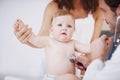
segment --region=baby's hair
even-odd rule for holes
[[[74,21],[75,19],[71,13],[69,11],[65,10],[60,10],[54,14],[51,21],[53,21],[53,19],[59,16],[70,15],[73,19]]]
[[[69,11],[65,10],[60,10],[54,14],[53,18],[58,16],[71,15],[73,18],[73,16]]]

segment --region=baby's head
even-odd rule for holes
[[[72,36],[75,29],[75,21],[73,17],[69,12],[64,10],[62,10],[58,11],[53,17],[52,22],[51,34],[53,38],[57,40],[62,42],[66,42],[70,41]]]

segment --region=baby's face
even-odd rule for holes
[[[74,20],[72,16],[68,15],[63,15],[65,16],[59,16],[53,19],[51,33],[52,31],[52,36],[57,40],[62,42],[66,42],[70,40],[75,29],[74,22]]]

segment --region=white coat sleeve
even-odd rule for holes
[[[111,59],[107,61],[104,63],[99,59],[97,59],[93,61],[92,62],[88,67],[86,71],[85,76],[84,75],[83,80],[120,80],[120,45],[113,54]]]
[[[101,71],[104,66],[104,64],[101,60],[97,59],[93,61],[88,67],[84,77],[83,76],[83,80],[95,80],[95,75],[100,71]]]

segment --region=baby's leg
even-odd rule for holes
[[[81,79],[77,77],[73,74],[65,74],[63,75],[57,76],[55,80],[81,80]]]

